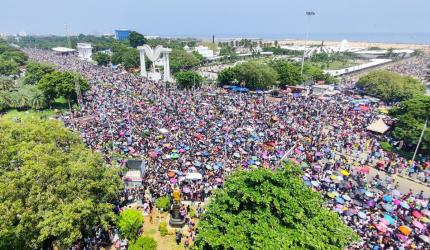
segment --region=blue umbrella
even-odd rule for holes
[[[402,205],[400,206],[406,209],[409,209],[411,207],[404,201],[403,202],[402,201],[400,205]]]
[[[305,185],[307,186],[311,186],[311,184],[312,186],[311,181],[307,180],[306,182],[305,180]]]
[[[388,195],[384,195],[383,199],[384,199],[385,202],[392,202],[393,198],[392,200],[392,197]]]
[[[365,219],[367,217],[365,213],[360,211],[360,213],[359,211],[357,215],[362,219]]]
[[[339,196],[340,197],[336,197],[336,202],[342,204],[344,204],[345,200]]]
[[[386,219],[389,223],[390,224],[392,225],[396,223],[396,220],[391,216],[387,214],[384,215],[384,219]]]
[[[203,164],[201,162],[197,161],[195,163],[194,161],[194,165],[197,167],[199,167]]]

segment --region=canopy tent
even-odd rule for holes
[[[386,123],[381,119],[378,120],[373,122],[367,127],[367,130],[378,133],[383,134],[388,131],[390,127],[388,125],[384,124]]]
[[[61,53],[69,53],[77,51],[74,49],[63,47],[55,47],[51,49],[53,50],[53,51]]]

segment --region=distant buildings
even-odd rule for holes
[[[203,58],[207,59],[211,59],[215,57],[216,56],[213,50],[212,50],[207,47],[203,46],[199,46],[195,48],[195,52],[196,51],[203,56]]]
[[[127,29],[119,29],[115,30],[115,39],[120,40],[118,41],[123,41],[128,39],[131,32],[131,30]]]

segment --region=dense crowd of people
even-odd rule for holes
[[[288,158],[303,167],[305,183],[320,191],[329,198],[326,205],[343,216],[344,221],[362,237],[362,241],[351,249],[367,248],[374,249],[424,249],[429,246],[428,213],[429,199],[428,194],[400,194],[393,180],[382,180],[378,176],[372,181],[366,180],[371,166],[392,174],[412,168],[428,172],[427,159],[423,157],[413,164],[398,156],[385,154],[379,144],[380,136],[367,131],[366,127],[381,116],[377,112],[378,104],[367,100],[357,101],[360,97],[342,90],[331,96],[313,96],[306,93],[287,93],[280,98],[272,98],[258,93],[237,93],[210,86],[189,90],[177,90],[174,86],[137,77],[117,69],[95,66],[71,56],[61,56],[45,51],[27,49],[30,59],[53,63],[63,70],[77,71],[90,80],[92,88],[84,95],[81,107],[62,118],[66,125],[78,132],[89,147],[104,154],[108,162],[118,158],[143,158],[146,162],[143,191],[133,196],[142,198],[147,191],[152,198],[171,194],[173,185],[179,185],[185,199],[195,201],[204,201],[214,189],[222,188],[225,176],[237,169],[267,168],[274,169],[279,165],[281,160]]]
[[[417,78],[421,81],[425,83],[430,83],[429,80],[430,81],[426,76],[430,69],[430,53],[424,53],[420,55],[419,56],[396,63],[386,68],[389,70],[405,75],[412,76]]]

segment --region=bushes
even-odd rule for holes
[[[144,237],[139,237],[134,243],[130,244],[129,248],[127,249],[132,250],[156,250],[158,245],[156,241],[151,237],[146,236]]]
[[[137,237],[138,236],[138,232],[141,228],[143,224],[143,216],[141,212],[141,211],[134,209],[126,209],[119,215],[117,223],[121,233],[121,235],[125,236],[128,240],[134,241]]]
[[[201,84],[203,80],[203,78],[197,73],[190,71],[182,71],[184,72],[179,72],[175,74],[176,82],[177,80],[178,87],[182,88],[186,88],[199,87]]]
[[[111,58],[109,54],[100,52],[98,52],[92,55],[92,59],[97,62],[98,65],[107,66],[110,62]]]
[[[11,75],[17,75],[19,72],[19,64],[13,61],[0,58],[0,75],[10,76]]]
[[[33,62],[29,62],[26,68],[25,76],[24,78],[24,82],[25,84],[34,85],[38,83],[44,76],[51,73],[55,71],[53,65],[43,63]]]
[[[167,223],[165,222],[161,222],[159,226],[159,231],[161,236],[163,237],[167,235],[168,233],[167,227]]]
[[[411,77],[407,76],[403,76],[399,74],[392,72],[384,70],[378,70],[370,73],[360,78],[356,85],[357,87],[361,89],[367,94],[379,97],[386,102],[393,102],[406,100],[425,93],[425,86],[419,81]]]
[[[170,198],[167,196],[163,196],[165,197],[160,197],[156,199],[155,204],[156,206],[159,210],[168,211],[170,210]]]

